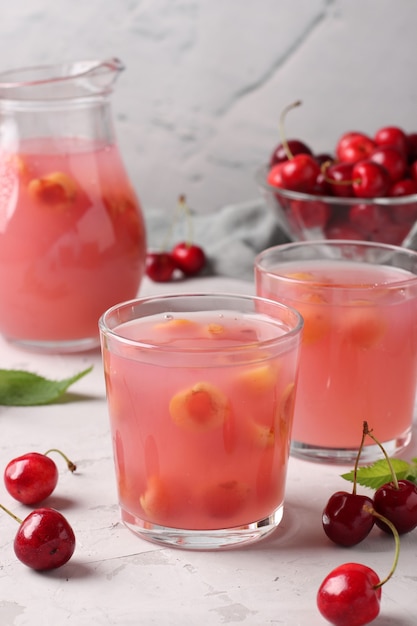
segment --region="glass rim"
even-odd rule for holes
[[[375,249],[392,253],[404,255],[404,257],[414,258],[417,268],[417,250],[402,247],[387,243],[356,240],[329,239],[297,241],[280,244],[267,248],[256,255],[254,262],[255,271],[272,276],[277,276],[281,279],[292,284],[302,284],[307,282],[299,278],[291,277],[276,273],[277,263],[272,267],[265,267],[263,263],[268,257],[276,252],[284,252],[298,248],[312,248],[321,246],[338,249],[342,246],[347,246],[352,248]],[[388,282],[359,285],[341,284],[331,284],[323,282],[312,282],[310,287],[318,287],[322,289],[336,290],[337,289],[352,289],[365,290],[383,286],[388,289],[398,289],[405,285],[414,284],[417,280],[417,273],[403,279],[395,280],[391,280]],[[366,260],[345,258],[330,259],[336,261],[352,261],[355,263],[367,263]],[[387,267],[393,267],[399,269],[406,269],[395,265],[383,264]],[[296,260],[294,259],[279,261],[285,263]],[[313,259],[300,259],[300,261],[311,260]],[[320,258],[312,260],[323,260]],[[380,262],[374,265],[380,265]]]
[[[99,318],[98,325],[102,337],[110,338],[120,344],[126,345],[144,350],[170,354],[178,353],[191,355],[196,354],[210,354],[222,352],[237,352],[242,353],[243,350],[264,349],[270,346],[283,343],[300,334],[303,328],[304,322],[302,315],[293,307],[285,303],[256,295],[222,292],[186,292],[180,293],[157,294],[139,297],[126,301],[118,303],[107,309]],[[196,348],[186,348],[166,345],[132,339],[123,336],[116,332],[108,323],[108,319],[118,311],[149,302],[178,300],[182,298],[190,298],[207,299],[214,298],[250,302],[259,302],[280,310],[288,312],[297,320],[293,328],[289,329],[279,336],[258,341],[250,341],[234,346],[229,346],[222,348],[217,344],[212,347]],[[286,322],[281,318],[276,318],[261,310],[260,314],[277,325]],[[211,309],[202,309],[194,312],[209,312]],[[234,309],[223,309],[241,313],[237,307]],[[179,313],[183,312],[166,310],[166,315],[172,312]],[[142,318],[131,317],[131,320],[138,319],[146,319],[147,315]],[[212,308],[213,312],[221,307]],[[120,325],[124,321],[119,321],[116,326]],[[257,313],[255,308],[252,313]]]
[[[353,206],[359,204],[366,204],[377,205],[383,207],[388,207],[411,204],[417,201],[417,194],[412,194],[404,196],[398,196],[394,197],[384,196],[368,198],[364,197],[349,197],[321,194],[311,194],[287,189],[275,186],[267,182],[266,177],[270,168],[268,165],[263,165],[256,170],[255,175],[255,181],[261,189],[268,192],[289,200],[297,200],[306,202],[321,201],[330,204],[345,206]]]

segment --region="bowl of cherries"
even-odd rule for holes
[[[398,126],[381,127],[373,136],[357,131],[348,131],[340,137],[333,152],[326,154],[316,154],[310,146],[298,139],[286,139],[283,127],[284,118],[288,111],[302,103],[296,102],[283,110],[280,121],[281,142],[273,151],[267,164],[260,168],[256,174],[256,180],[267,205],[272,209],[282,229],[290,240],[339,239],[374,241],[411,247],[417,236],[417,133],[407,133]]]

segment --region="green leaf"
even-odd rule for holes
[[[392,475],[386,459],[381,459],[370,465],[358,468],[356,478],[358,484],[373,489],[377,489],[384,484],[392,481]],[[415,475],[416,468],[406,461],[396,458],[390,458],[390,462],[395,473],[398,479],[406,479],[415,480],[411,476]],[[342,475],[343,478],[354,483],[354,470]]]
[[[0,369],[0,405],[15,406],[31,406],[49,404],[58,400],[66,391],[70,386],[92,370],[92,366],[69,378],[57,381],[51,380],[30,372],[22,370],[16,370]]]

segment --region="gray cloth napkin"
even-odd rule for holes
[[[288,237],[280,229],[274,216],[261,199],[233,205],[228,205],[215,212],[208,214],[192,214],[192,241],[202,247],[207,255],[207,265],[202,275],[223,276],[253,281],[255,256],[264,249],[288,241]],[[168,249],[180,241],[188,239],[187,222],[182,218],[174,226],[170,234],[170,222],[173,218],[164,210],[150,210],[145,215],[148,238],[148,248],[159,250],[166,245]]]

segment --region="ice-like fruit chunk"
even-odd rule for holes
[[[74,201],[76,196],[77,188],[76,184],[73,178],[63,172],[53,172],[39,178],[33,179],[29,182],[28,187],[29,194],[40,203],[56,207],[66,206]]]
[[[245,391],[252,394],[261,395],[270,391],[276,386],[278,375],[278,365],[273,365],[269,363],[265,363],[263,364],[249,367],[240,372],[238,378],[238,382],[241,383]]]
[[[186,336],[198,326],[195,322],[186,318],[172,318],[170,319],[166,319],[155,324],[154,323],[153,330],[160,332],[173,333],[175,336],[180,333]]]
[[[365,349],[369,349],[375,346],[383,336],[386,330],[386,325],[384,320],[375,306],[365,300],[353,302],[354,307],[347,307],[341,319],[341,331],[346,341],[358,347]]]
[[[268,448],[275,445],[275,431],[273,426],[269,426],[261,424],[253,420],[250,423],[250,431],[251,439],[255,445],[259,448]]]
[[[295,406],[296,391],[296,387],[294,382],[290,382],[285,388],[282,395],[279,406],[279,418],[280,426],[285,429],[286,433],[288,431],[288,427],[292,420]]]
[[[313,292],[305,292],[300,300],[295,301],[293,306],[297,309],[304,319],[304,323],[302,340],[304,345],[311,345],[319,340],[328,333],[331,327],[330,314],[330,309],[326,305],[326,300],[324,296],[319,293]]]
[[[208,382],[199,382],[192,387],[178,392],[172,398],[169,405],[169,412],[174,422],[179,426],[185,429],[198,432],[212,430],[221,427],[230,414],[230,404],[228,398],[219,388]]]
[[[239,513],[245,506],[250,495],[250,490],[249,486],[236,480],[232,479],[221,482],[211,485],[205,489],[203,487],[203,505],[206,511],[214,518],[222,518],[227,519]]]
[[[140,504],[147,518],[152,521],[162,524],[165,520],[169,512],[170,506],[170,498],[168,490],[159,476],[154,475],[149,478],[146,489],[139,498]]]

